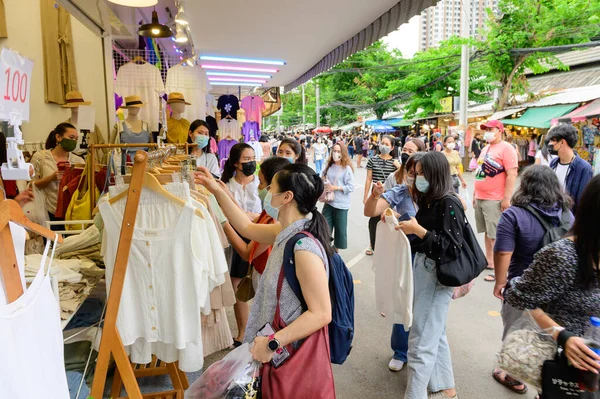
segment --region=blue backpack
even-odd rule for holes
[[[329,286],[332,308],[332,319],[328,327],[330,346],[330,354],[331,362],[337,364],[343,364],[352,349],[352,342],[354,335],[354,285],[352,275],[339,254],[335,253],[329,260]],[[315,239],[313,235],[305,230],[293,236],[286,244],[285,248],[283,265],[285,278],[302,305],[303,310],[307,310],[307,306],[302,294],[301,288],[295,272],[294,248],[299,239],[306,238]]]

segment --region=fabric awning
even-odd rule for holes
[[[489,119],[492,120],[500,120],[505,118],[508,116],[512,115],[525,109],[524,107],[520,107],[522,108],[517,108],[507,109],[493,113],[490,117]]]
[[[397,122],[390,123],[391,126],[396,127],[404,127],[411,126],[415,123],[414,122],[413,120],[406,120],[404,119]]]
[[[567,104],[565,105],[558,105],[543,107],[529,108],[520,118],[512,119],[504,119],[500,121],[506,125],[521,126],[525,127],[542,128],[546,129],[550,128],[552,119],[565,115],[576,108],[578,104]]]
[[[565,115],[558,118],[553,119],[552,122],[554,124],[561,122],[579,122],[587,120],[589,118],[596,117],[600,116],[600,98],[580,107]]]

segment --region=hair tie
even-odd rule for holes
[[[311,213],[319,212],[318,211],[318,210],[317,206],[315,206],[311,209]]]

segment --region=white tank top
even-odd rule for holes
[[[55,399],[70,399],[64,365],[63,342],[58,302],[51,289],[50,273],[44,273],[50,242],[49,240],[44,251],[39,269],[33,282],[20,298],[9,304],[0,304],[0,372],[0,397],[15,399],[50,398]],[[54,254],[54,248],[50,260],[50,265]],[[17,257],[23,255],[17,252]]]

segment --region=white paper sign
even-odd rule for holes
[[[3,47],[0,56],[0,119],[7,120],[14,120],[29,121],[30,99],[30,93],[33,65],[33,61],[24,57],[17,52]]]
[[[95,108],[92,106],[79,106],[78,109],[77,122],[77,126],[80,131],[85,130],[92,132],[94,132],[95,128]]]

